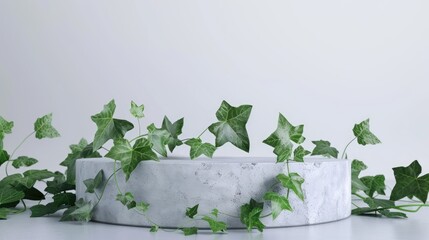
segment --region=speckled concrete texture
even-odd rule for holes
[[[214,207],[232,216],[220,215],[219,220],[225,221],[229,228],[243,228],[244,226],[237,217],[241,205],[248,202],[252,198],[258,201],[262,201],[263,194],[276,182],[275,178],[278,174],[287,172],[285,163],[276,164],[274,158],[220,158],[191,160],[183,158],[169,158],[159,162],[151,161],[143,162],[135,169],[127,183],[121,170],[117,174],[119,186],[123,192],[132,192],[138,202],[143,200],[151,205],[146,214],[147,218],[133,210],[129,210],[119,202],[115,201],[117,191],[114,181],[108,182],[103,198],[94,211],[93,220],[108,223],[143,226],[149,226],[153,225],[148,219],[163,227],[181,227],[195,225],[201,228],[208,228],[207,224],[201,221],[191,222],[185,215],[185,209],[199,203],[199,214],[208,214]],[[283,212],[274,220],[270,217],[263,218],[263,223],[268,227],[277,227],[313,224],[339,220],[349,216],[351,209],[351,184],[350,161],[346,160],[308,158],[304,163],[290,162],[290,171],[299,173],[305,180],[302,186],[306,200],[302,201],[290,193],[290,202],[294,212]],[[94,177],[101,168],[104,172],[104,180],[113,173],[114,161],[106,158],[81,159],[76,162],[76,186],[77,198],[83,198],[88,201],[96,202],[96,196],[85,192],[86,188],[82,181]],[[264,214],[269,212],[269,202],[265,202]],[[278,185],[274,190],[284,193]],[[97,189],[98,194],[102,189]]]

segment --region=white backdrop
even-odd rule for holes
[[[254,105],[248,128],[251,141],[251,153],[247,154],[230,146],[219,149],[215,156],[273,156],[271,147],[260,142],[276,128],[278,113],[282,112],[293,124],[305,123],[305,136],[310,140],[327,139],[340,150],[353,137],[351,129],[355,123],[370,117],[372,130],[383,141],[382,145],[362,147],[355,144],[350,147],[349,157],[364,160],[371,167],[369,173],[387,173],[391,179],[391,167],[408,164],[415,159],[419,159],[425,171],[429,172],[427,153],[429,138],[428,78],[429,74],[429,1],[368,0],[282,1],[175,1],[11,1],[1,0],[0,5],[0,115],[15,122],[14,133],[5,138],[5,147],[10,150],[31,131],[36,118],[50,112],[54,114],[54,124],[63,136],[59,139],[45,140],[29,140],[17,154],[29,154],[40,160],[38,167],[64,171],[58,164],[67,156],[69,144],[77,143],[82,136],[92,141],[95,125],[89,118],[112,98],[117,99],[117,117],[131,118],[128,112],[130,100],[146,104],[146,117],[143,122],[160,124],[165,113],[173,120],[185,116],[184,137],[195,136],[216,119],[214,114],[223,99],[234,105],[247,103]],[[181,147],[177,155],[187,154],[187,147]],[[206,140],[211,140],[211,133],[206,133]],[[313,148],[308,140],[305,146]]]

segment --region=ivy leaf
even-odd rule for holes
[[[38,118],[34,124],[34,129],[36,138],[40,139],[47,138],[52,138],[59,137],[60,135],[56,129],[52,126],[52,113],[51,113],[39,118]]]
[[[215,208],[215,209],[212,210],[211,213],[213,216],[218,217],[219,210]]]
[[[359,191],[360,190],[364,191],[368,191],[369,190],[367,186],[363,183],[359,177],[360,172],[367,169],[367,166],[361,161],[355,159],[355,160],[352,161],[351,168],[351,179],[352,189],[352,193],[355,193]]]
[[[66,180],[65,175],[60,172],[55,172],[55,175],[53,180],[52,181],[48,181],[46,182],[47,186],[45,189],[45,191],[52,194],[56,194],[69,190],[73,190],[75,189],[75,185],[73,184],[69,184]]]
[[[124,194],[117,194],[116,199],[116,200],[121,202],[121,203],[129,209],[135,208],[137,204],[136,203],[133,194],[131,192],[127,192]]]
[[[8,161],[10,157],[8,153],[4,150],[0,150],[0,166],[4,163]]]
[[[202,143],[202,140],[199,138],[193,138],[186,141],[185,144],[191,147],[190,152],[190,158],[193,159],[194,159],[200,156],[200,155],[204,155],[208,157],[212,158],[213,155],[216,149],[216,147],[209,143]]]
[[[114,145],[108,153],[107,153],[106,157],[111,158],[117,160],[121,162],[122,169],[126,176],[126,180],[129,180],[130,175],[141,161],[148,160],[158,160],[157,154],[152,151],[151,144],[147,139],[141,138],[136,141],[133,147],[131,145],[129,141],[125,139],[117,139],[114,141]]]
[[[12,133],[12,129],[14,126],[14,122],[12,121],[8,121],[2,117],[0,115],[0,133],[7,134],[8,134]]]
[[[154,124],[152,124],[147,127],[148,131],[148,140],[153,144],[152,148],[157,152],[164,157],[167,157],[167,152],[165,146],[168,142],[169,140],[170,134],[167,130],[161,129],[157,129]]]
[[[150,228],[150,232],[158,232],[159,228],[159,226],[157,225],[155,225]]]
[[[414,196],[420,200],[424,203],[426,202],[429,190],[429,174],[424,175],[419,177],[421,173],[421,166],[417,160],[414,160],[409,166],[405,167],[399,167],[393,168],[396,183],[391,193],[390,200],[395,201],[399,200],[405,197],[412,197]]]
[[[385,190],[386,188],[385,183],[385,179],[384,175],[377,175],[375,176],[367,176],[360,178],[360,179],[366,187],[367,185],[368,190],[365,191],[365,192],[368,196],[372,198],[375,192],[379,193],[377,194],[385,195],[384,189]]]
[[[201,219],[205,221],[209,224],[209,226],[213,233],[221,232],[225,232],[227,230],[227,226],[225,222],[219,221],[216,220],[208,216],[205,216]]]
[[[257,228],[261,233],[265,227],[265,226],[260,220],[260,216],[262,212],[264,203],[262,202],[259,203],[252,199],[251,199],[249,203],[245,204],[240,207],[240,219],[242,223],[246,226],[248,231],[250,231],[254,228]]]
[[[136,203],[136,207],[135,205],[136,210],[142,212],[146,212],[149,208],[150,204],[147,203],[143,201]]]
[[[144,106],[143,104],[139,106],[133,101],[131,101],[131,105],[130,112],[135,118],[139,119],[144,117],[145,116],[143,112],[144,112]]]
[[[395,207],[395,203],[394,202],[390,200],[380,199],[369,197],[371,198],[365,198],[364,201],[369,207],[375,209],[379,207],[384,208],[390,208]]]
[[[321,155],[327,157],[331,157],[338,158],[338,151],[336,148],[332,147],[329,141],[320,140],[318,141],[312,141],[312,143],[316,145],[311,155]]]
[[[115,101],[111,100],[108,104],[106,104],[101,112],[95,115],[91,116],[92,121],[95,122],[97,126],[97,130],[94,137],[93,147],[93,151],[97,150],[107,142],[108,140],[113,139],[113,140],[124,137],[125,133],[134,128],[133,124],[125,120],[117,119],[113,118],[116,107]]]
[[[45,199],[45,195],[37,189],[33,187],[29,188],[21,187],[23,188],[18,187],[15,189],[23,191],[25,195],[23,199],[33,200],[38,201],[43,200]]]
[[[277,218],[280,213],[284,210],[292,211],[292,207],[291,207],[287,197],[277,194],[279,193],[271,192],[267,192],[264,196],[264,200],[268,200],[271,201],[271,207],[273,220]]]
[[[0,219],[7,219],[7,216],[11,214],[17,213],[20,211],[18,210],[7,208],[0,208]]]
[[[188,207],[186,210],[186,216],[189,216],[187,217],[192,218],[197,214],[198,210],[199,204],[196,205],[190,208]]]
[[[28,167],[33,165],[37,163],[39,161],[35,159],[25,156],[21,156],[16,159],[12,161],[12,166],[16,168],[17,169],[24,166]]]
[[[298,146],[294,151],[294,159],[292,160],[299,162],[303,162],[305,156],[310,154],[311,152],[307,150],[305,150],[302,146]]]
[[[274,148],[274,152],[277,156],[277,162],[283,162],[291,157],[293,145],[292,142],[300,144],[306,139],[302,135],[303,133],[304,125],[294,126],[280,113],[279,114],[277,129],[266,139],[262,142]]]
[[[46,205],[39,204],[34,206],[30,208],[32,213],[30,217],[41,217],[43,216],[52,214],[62,209],[70,207],[75,205],[76,197],[76,195],[72,193],[62,193],[55,195],[53,198],[54,202],[49,203]]]
[[[162,129],[164,129],[168,131],[170,135],[169,139],[168,140],[168,145],[170,152],[173,152],[174,148],[183,144],[178,138],[179,135],[182,134],[182,130],[184,123],[184,118],[182,118],[173,123],[165,116],[162,123]]]
[[[70,148],[72,152],[68,154],[67,158],[62,162],[59,165],[67,167],[66,173],[67,177],[67,182],[74,185],[75,183],[76,173],[76,160],[82,158],[97,158],[102,156],[97,152],[98,151],[93,152],[93,145],[92,143],[88,144],[87,140],[83,138],[78,142],[80,143],[76,144],[72,144],[69,148]]]
[[[290,189],[302,200],[304,200],[304,195],[302,189],[302,184],[304,183],[304,179],[297,173],[290,173],[289,176],[282,173],[276,176],[277,180],[279,180],[283,187]]]
[[[104,174],[103,175],[103,170],[100,170],[95,177],[96,178],[87,179],[83,181],[87,189],[86,188],[86,192],[90,193],[94,193],[96,188],[100,187],[101,183],[102,183]]]
[[[369,119],[366,119],[360,123],[355,125],[353,129],[353,132],[359,144],[363,145],[372,144],[372,145],[381,143],[381,141],[370,131],[369,127]]]
[[[56,206],[53,202],[51,203],[46,204],[48,205],[43,205],[41,204],[35,205],[30,208],[31,212],[31,216],[29,217],[40,217],[52,214],[58,211],[58,206]]]
[[[14,122],[12,121],[8,121],[4,119],[4,118],[0,116],[0,152],[2,152],[3,148],[3,143],[4,135],[12,133],[12,129],[14,125]]]
[[[87,222],[91,220],[94,206],[91,202],[85,202],[81,197],[75,204],[76,206],[71,207],[65,211],[60,221],[74,221]]]
[[[210,125],[208,129],[211,133],[215,135],[216,139],[216,147],[219,147],[223,145],[228,142],[232,143],[236,147],[248,153],[250,146],[248,134],[246,129],[246,125],[252,109],[252,105],[242,105],[238,107],[234,107],[229,104],[224,100],[216,113],[216,116],[219,121]]]
[[[20,191],[17,190],[9,186],[5,187],[1,187],[0,190],[0,205],[1,205],[14,202],[23,199],[25,195],[24,192]]]
[[[194,227],[190,227],[188,228],[182,228],[182,230],[185,236],[187,236],[197,234],[198,230],[198,228]]]
[[[407,218],[407,215],[405,213],[399,212],[392,212],[389,210],[381,210],[377,212],[381,213],[380,214],[386,217],[391,218]]]
[[[23,177],[18,178],[14,179],[15,183],[20,184],[26,187],[27,188],[29,188],[33,187],[37,180],[38,181],[39,181],[47,179],[55,176],[55,174],[45,169],[43,170],[28,170],[23,173]]]

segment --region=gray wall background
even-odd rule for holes
[[[159,126],[165,113],[172,119],[185,117],[184,137],[195,136],[215,120],[215,112],[223,98],[234,105],[247,103],[255,105],[247,128],[251,139],[251,153],[247,154],[230,146],[219,149],[215,156],[272,156],[272,148],[260,142],[275,129],[280,111],[294,124],[305,123],[305,136],[310,140],[328,139],[341,150],[352,137],[353,124],[370,117],[373,132],[383,141],[383,145],[362,147],[355,144],[350,147],[349,157],[366,161],[370,167],[369,173],[387,173],[391,179],[391,167],[407,164],[418,158],[428,173],[427,153],[429,138],[428,78],[429,74],[429,1],[368,0],[282,1],[64,1],[11,1],[1,0],[0,5],[0,115],[15,122],[14,133],[5,138],[5,146],[10,150],[31,131],[36,118],[50,112],[54,114],[54,124],[63,136],[59,139],[41,140],[30,139],[17,154],[34,156],[40,160],[39,167],[55,170],[65,170],[57,165],[67,156],[69,144],[77,143],[82,136],[91,141],[96,128],[89,117],[101,110],[103,105],[113,98],[117,101],[117,118],[131,118],[128,109],[130,100],[146,104],[146,117],[142,124],[154,122]],[[186,155],[189,148],[183,147],[174,155]],[[212,138],[208,132],[205,137],[209,142]],[[308,140],[305,147],[313,148]]]

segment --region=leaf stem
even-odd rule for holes
[[[220,214],[230,217],[235,218],[241,218],[238,216],[236,216],[229,214],[219,211]]]
[[[142,138],[148,135],[149,134],[143,134],[141,135],[140,135],[130,140],[130,142],[132,142],[140,138]]]
[[[208,129],[207,127],[203,132],[199,134],[197,138],[200,138]]]
[[[27,139],[33,135],[36,131],[34,131],[32,132],[22,140],[19,144],[13,151],[9,158],[9,159],[13,159],[13,157],[16,152],[24,143]],[[8,168],[10,160],[9,162],[8,160],[5,166],[5,170],[6,176],[9,176],[8,172]]]
[[[116,173],[117,172],[121,170],[123,168],[118,168],[118,169],[113,171],[115,172],[113,173],[106,179],[106,183],[104,185],[100,195],[97,202],[94,206],[95,209],[95,206],[97,206],[101,200],[103,196],[108,183],[111,179]]]
[[[118,191],[122,196],[122,191],[121,191],[118,183],[116,174],[117,172],[116,166],[117,164],[117,160],[115,160],[114,163],[114,171],[113,176],[114,174],[114,180]]]
[[[357,137],[354,137],[346,146],[343,151],[341,157],[341,159],[343,159],[346,153],[346,151],[349,146],[353,141],[357,139]]]
[[[138,124],[138,132],[140,136],[141,134],[141,127],[140,120],[141,119],[137,118]]]
[[[367,198],[357,193],[352,194],[358,197],[363,200]]]

